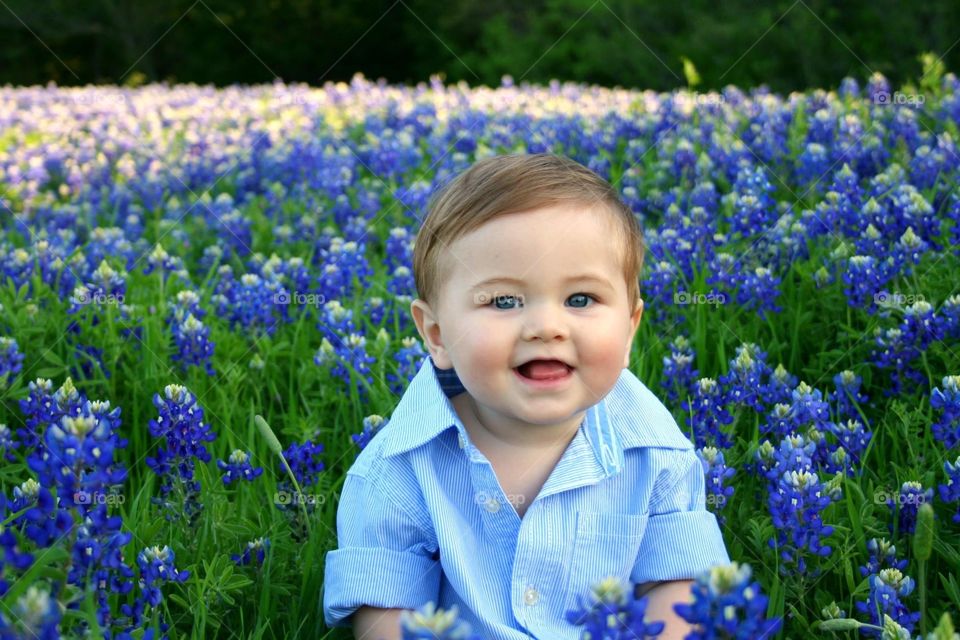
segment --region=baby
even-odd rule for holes
[[[682,638],[690,628],[672,610],[673,603],[689,600],[690,579],[715,564],[729,561],[716,518],[705,507],[704,471],[692,446],[661,402],[627,367],[643,308],[638,286],[644,248],[639,223],[608,182],[580,164],[558,155],[538,154],[491,157],[480,161],[452,181],[432,199],[414,248],[414,272],[418,296],[410,310],[428,353],[385,427],[360,454],[344,481],[337,518],[339,548],[326,554],[324,613],[328,626],[352,624],[356,638],[394,640],[400,638],[399,612],[432,603],[457,610],[481,637],[496,640],[575,640],[583,629],[567,622],[564,614],[589,595],[591,586],[609,575],[637,583],[637,592],[650,596],[647,619],[667,622],[661,639]]]

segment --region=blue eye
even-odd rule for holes
[[[582,293],[578,293],[570,296],[569,300],[583,300],[585,304],[581,305],[577,304],[571,304],[576,308],[585,308],[590,300],[596,301],[595,297],[589,294]]]
[[[497,309],[503,310],[507,310],[515,308],[515,304],[522,306],[522,302],[518,296],[508,295],[497,295],[491,300],[490,305]]]

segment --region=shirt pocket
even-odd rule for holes
[[[627,582],[635,564],[648,521],[648,514],[624,514],[580,511],[577,515],[576,531],[565,595],[564,613],[579,606],[578,596],[587,602],[593,585],[605,578],[614,576]]]

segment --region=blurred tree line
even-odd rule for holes
[[[542,83],[555,79],[663,90],[687,84],[682,58],[690,59],[701,79],[700,89],[718,89],[729,83],[747,87],[765,84],[778,93],[814,87],[836,87],[845,74],[864,80],[873,70],[882,72],[897,85],[920,74],[918,55],[926,50],[943,57],[948,70],[957,70],[960,62],[960,4],[954,0],[935,0],[928,2],[796,0],[663,1],[641,0],[375,0],[348,2],[333,0],[84,0],[4,0],[0,9],[0,84],[131,84],[154,81],[224,84],[303,81],[313,85],[348,79],[356,72],[398,83],[417,83],[438,72],[446,81],[497,86],[506,73],[515,80]]]

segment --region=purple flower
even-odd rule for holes
[[[769,504],[774,527],[776,531],[776,540],[770,540],[770,547],[777,548],[784,563],[780,570],[785,573],[792,567],[800,574],[807,573],[806,555],[827,556],[833,551],[830,546],[823,545],[821,540],[833,534],[833,527],[822,523],[822,513],[831,502],[831,496],[814,471],[803,469],[784,471],[774,488],[770,491]]]
[[[902,534],[911,534],[915,531],[917,514],[920,505],[932,501],[933,495],[933,489],[924,490],[921,483],[913,481],[908,481],[903,483],[897,498],[889,497],[886,504],[898,515],[898,531]]]
[[[944,468],[947,474],[947,483],[938,487],[941,499],[946,503],[960,502],[960,456],[952,463],[948,461],[944,463]],[[960,503],[956,512],[952,517],[952,521],[960,524]]]
[[[870,591],[866,602],[856,602],[856,607],[860,612],[869,616],[872,625],[882,626],[884,615],[887,615],[908,631],[912,632],[920,617],[919,613],[911,613],[907,607],[902,603],[901,598],[911,594],[915,585],[914,581],[896,568],[886,568],[869,577]],[[875,630],[861,627],[861,632],[869,636],[876,636],[881,635]]]
[[[667,390],[667,398],[674,402],[689,396],[694,388],[699,372],[693,368],[695,353],[686,337],[679,335],[670,343],[670,357],[663,357],[663,374],[660,385]]]
[[[245,566],[250,564],[254,564],[259,567],[263,565],[266,554],[270,547],[270,542],[269,538],[259,537],[247,543],[242,554],[231,554],[231,558],[233,562],[240,566]]]
[[[681,618],[696,627],[686,636],[686,640],[761,640],[773,637],[780,627],[781,619],[766,619],[768,598],[763,594],[758,582],[750,582],[751,570],[749,566],[733,562],[728,565],[715,565],[697,577],[692,589],[693,603],[679,603],[674,605],[674,609]]]
[[[24,357],[19,351],[18,345],[16,340],[8,337],[0,337],[0,391],[6,390],[12,381],[22,369],[22,364]]]
[[[201,365],[209,376],[216,375],[211,363],[215,344],[209,340],[210,329],[190,313],[183,322],[175,324],[173,328],[173,336],[177,351],[172,356],[172,360],[180,362],[184,370]]]
[[[374,436],[384,427],[388,424],[389,420],[379,415],[374,414],[363,418],[363,431],[359,434],[351,434],[351,438],[361,451],[363,450]]]
[[[657,637],[664,630],[665,622],[644,620],[648,603],[648,597],[638,598],[632,586],[614,577],[607,577],[594,585],[586,601],[581,593],[577,597],[577,607],[566,612],[566,621],[575,626],[584,626],[582,637],[594,640],[640,640]]]
[[[726,409],[726,400],[721,388],[713,378],[700,378],[697,382],[693,395],[682,403],[682,408],[687,415],[692,414],[688,419],[688,425],[693,431],[697,448],[712,445],[721,448],[729,448],[732,444],[732,437],[722,430],[723,426],[733,422],[733,418]]]
[[[250,465],[250,454],[239,449],[235,449],[231,454],[228,461],[217,460],[217,466],[222,470],[226,472],[222,478],[224,484],[228,486],[233,482],[243,479],[251,482],[263,473],[264,469],[259,467],[255,468]]]
[[[401,633],[401,640],[481,640],[480,636],[472,633],[469,624],[458,619],[458,611],[455,605],[448,610],[436,609],[433,601],[418,610],[406,610],[402,612],[400,617]]]
[[[862,378],[850,370],[845,370],[833,377],[836,391],[828,395],[828,400],[834,404],[836,415],[841,418],[857,419],[859,415],[854,404],[863,405],[868,401],[868,397],[860,391],[862,384]]]
[[[943,443],[947,449],[952,449],[960,445],[960,376],[954,376],[947,376],[942,379],[942,388],[934,388],[930,397],[930,405],[942,415],[930,426],[936,440]]]
[[[716,506],[712,511],[716,514],[728,503],[734,492],[733,486],[723,486],[735,473],[735,469],[726,466],[723,452],[713,447],[704,447],[696,451],[704,468],[706,484],[706,504]],[[722,515],[716,515],[722,528],[725,520]]]

